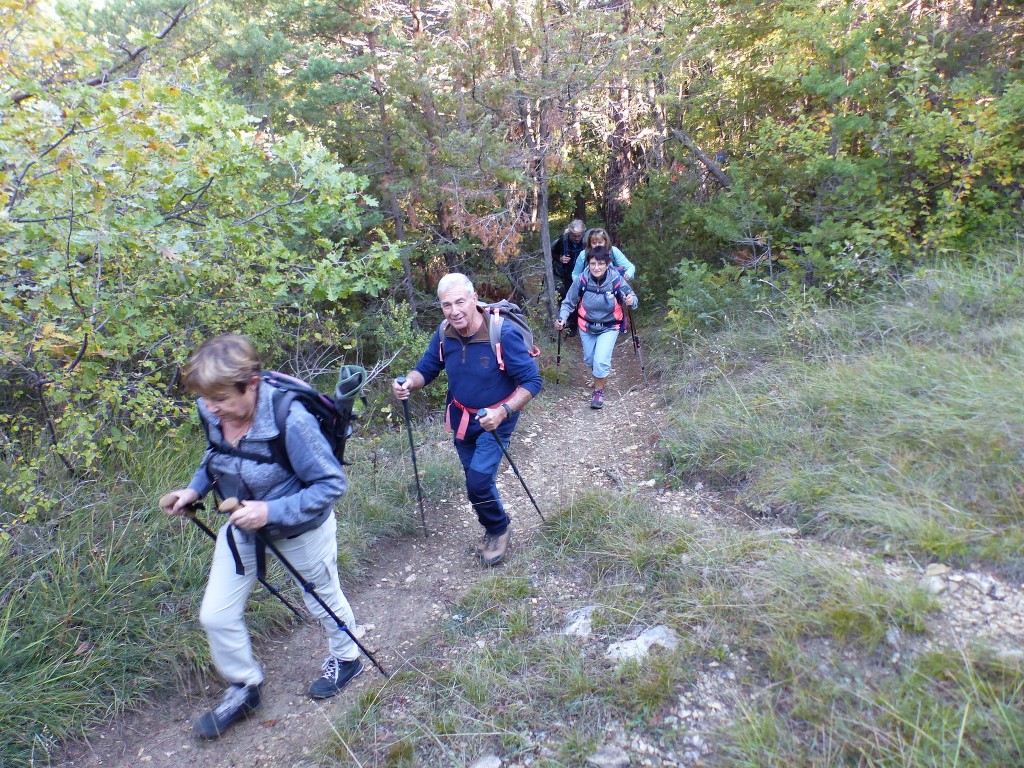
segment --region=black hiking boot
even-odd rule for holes
[[[329,656],[325,661],[322,668],[323,672],[322,676],[311,685],[309,692],[310,697],[317,699],[323,699],[335,696],[343,689],[348,682],[360,674],[363,670],[363,665],[358,658],[348,661]]]
[[[226,731],[229,727],[261,706],[260,685],[233,684],[226,689],[222,702],[217,707],[201,716],[197,722],[195,728],[196,733],[200,738],[209,739],[217,738]]]

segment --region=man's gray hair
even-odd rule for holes
[[[459,273],[449,273],[442,277],[437,286],[437,295],[440,300],[442,294],[453,288],[465,288],[471,293],[476,293],[472,282],[465,274]]]
[[[573,219],[570,223],[566,230],[566,233],[584,234],[586,227],[583,221],[579,219]]]

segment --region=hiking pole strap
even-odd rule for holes
[[[216,542],[216,534],[207,526],[201,521],[193,515],[188,515],[189,519],[212,539]]]
[[[411,457],[414,471],[414,475],[417,492],[418,503],[421,519],[421,525],[424,537],[428,535],[425,518],[424,500],[419,478],[409,407],[408,397],[402,401],[404,415],[410,446]],[[405,377],[399,377],[395,380],[400,386],[404,386],[407,381]]]
[[[312,582],[305,579],[302,575],[280,551],[273,542],[264,535],[259,529],[254,532],[258,540],[263,543],[295,578],[306,592],[325,610],[328,615],[336,624],[353,642],[357,647],[374,665],[385,677],[389,675],[374,655],[363,646],[348,627],[325,602],[316,591]]]
[[[258,576],[258,580],[269,592],[283,603],[296,617],[301,622],[305,622],[306,618],[285,596],[278,587],[271,584],[262,576]],[[216,542],[217,535],[204,523],[192,514],[188,516],[190,520],[208,536]],[[196,503],[192,508],[193,513],[202,507]]]
[[[522,485],[528,497],[543,521],[547,521],[520,473],[507,449],[502,442],[499,436],[495,432],[494,437],[504,456]],[[477,414],[478,418],[486,415],[486,409],[480,409]]]

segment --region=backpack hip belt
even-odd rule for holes
[[[467,407],[453,397],[450,404],[446,411],[445,428],[450,432],[454,431],[456,439],[464,440],[470,421],[471,417],[476,415],[479,410]],[[450,411],[452,404],[463,412],[457,428],[453,430]],[[490,409],[496,408],[509,401],[515,393],[513,389],[513,393],[498,402],[486,407]]]

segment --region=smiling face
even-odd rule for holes
[[[443,314],[450,324],[460,335],[467,336],[475,333],[482,319],[482,315],[476,310],[477,304],[477,294],[473,291],[464,286],[455,286],[443,292],[439,297]]]
[[[607,260],[593,259],[593,258],[588,261],[589,270],[594,277],[599,279],[602,278],[609,268],[609,263]]]

